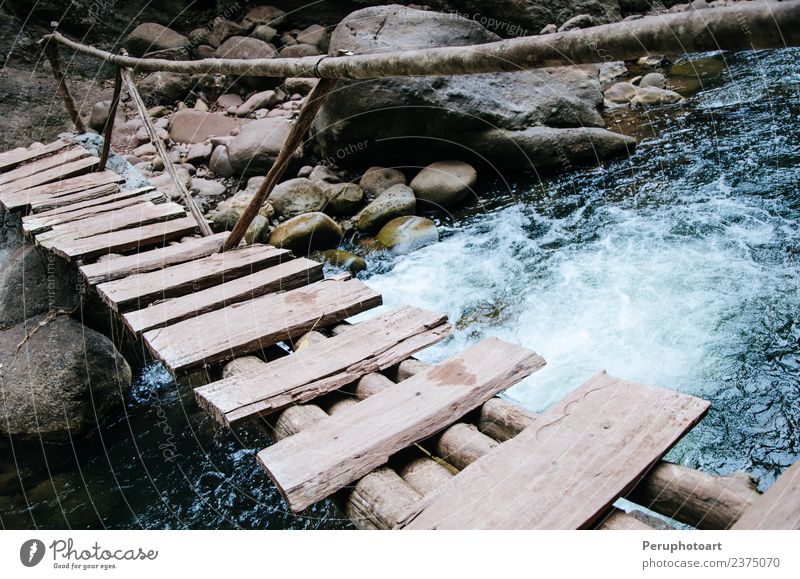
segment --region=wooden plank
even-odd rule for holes
[[[627,381],[602,373],[595,376],[543,414],[530,426],[514,438],[502,444],[464,469],[437,493],[421,501],[399,524],[414,529],[587,529],[608,510],[616,499],[626,494],[676,441],[703,417],[709,408],[708,402],[681,393]]]
[[[99,158],[94,156],[90,156],[67,163],[29,176],[7,184],[2,187],[4,192],[11,193],[20,191],[56,181],[60,181],[75,176],[81,175],[90,171],[99,164]]]
[[[49,157],[41,158],[23,165],[13,170],[0,175],[0,186],[4,186],[21,179],[29,178],[38,173],[87,157],[90,153],[84,148],[79,146]]]
[[[113,194],[100,198],[78,203],[78,207],[72,208],[70,206],[58,208],[50,211],[28,215],[22,218],[23,231],[29,235],[43,232],[56,225],[73,222],[84,218],[147,202],[161,203],[166,201],[166,197],[160,192],[151,187],[147,187],[134,194],[128,192]]]
[[[544,365],[544,360],[532,351],[494,338],[490,338],[468,348],[447,361],[378,393],[315,424],[310,427],[263,450],[258,455],[258,459],[283,495],[293,511],[300,511],[364,476],[387,461],[391,455],[434,434],[456,421],[500,391],[509,387]]]
[[[229,232],[222,232],[212,236],[187,240],[181,243],[136,254],[103,261],[80,267],[80,271],[89,285],[93,286],[102,283],[141,273],[158,270],[173,265],[197,259],[218,252]]]
[[[174,323],[239,302],[277,291],[286,291],[307,285],[323,279],[323,265],[305,258],[299,258],[232,280],[226,279],[224,283],[185,295],[157,303],[143,309],[126,313],[123,317],[127,326],[135,335],[144,331]]]
[[[0,193],[0,202],[7,211],[17,211],[30,207],[35,210],[40,209],[49,209],[57,205],[52,202],[57,198],[59,203],[70,203],[83,200],[80,196],[81,192],[97,189],[124,181],[124,178],[109,170],[102,172],[95,172],[11,193],[4,191]],[[95,194],[95,198],[108,193]]]
[[[181,205],[174,203],[165,203],[155,204],[151,202],[146,202],[109,212],[92,215],[75,221],[53,226],[49,231],[43,232],[36,237],[37,243],[46,248],[71,240],[84,238],[103,233],[141,226],[157,222],[180,218],[187,214]]]
[[[800,530],[800,460],[784,471],[766,492],[756,498],[752,504],[731,528],[735,530],[755,529],[762,530]]]
[[[195,394],[199,404],[220,422],[229,426],[234,422],[260,414],[267,414],[294,404],[303,403],[352,383],[367,374],[388,368],[449,335],[451,330],[444,315],[409,306],[401,308],[359,323],[341,334],[306,347],[289,356],[272,361],[257,371],[233,376],[196,389]]]
[[[110,183],[112,184],[101,185],[66,195],[34,200],[30,205],[31,211],[38,214],[43,212],[70,208],[82,203],[91,201],[99,204],[105,202],[107,198],[120,193],[118,183]]]
[[[151,330],[143,334],[144,341],[155,356],[162,360],[171,371],[177,373],[228,360],[304,334],[311,330],[335,323],[381,304],[381,295],[357,280],[327,279],[305,287],[277,294],[270,294],[208,313],[162,328]]]
[[[102,300],[117,311],[125,311],[143,308],[156,301],[181,296],[241,277],[291,259],[291,254],[288,250],[275,248],[271,246],[258,244],[235,249],[230,252],[213,254],[199,259],[150,272],[135,275],[98,285],[96,289]]]
[[[56,246],[52,249],[56,254],[69,261],[92,258],[109,253],[124,252],[163,243],[196,232],[196,222],[190,218],[182,218],[129,229],[107,233],[71,241]]]
[[[20,148],[5,152],[0,154],[0,171],[6,171],[15,167],[20,164],[58,151],[70,145],[67,141],[57,140],[47,145],[33,149],[25,148]]]

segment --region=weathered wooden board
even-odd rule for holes
[[[606,512],[614,501],[628,492],[675,442],[705,415],[709,402],[681,393],[626,381],[602,373],[592,378],[538,418],[530,427],[465,468],[436,494],[423,500],[399,524],[410,529],[580,529],[589,527]]]
[[[784,471],[767,491],[755,499],[753,503],[742,515],[731,529],[737,530],[753,529],[766,530],[800,530],[800,460]]]
[[[490,338],[466,349],[449,360],[372,396],[321,421],[304,430],[261,451],[258,458],[293,510],[300,511],[355,481],[386,462],[391,455],[443,429],[483,403],[498,392],[509,387],[544,365],[544,360],[532,351],[494,338]]]
[[[97,214],[74,221],[53,226],[49,231],[43,232],[36,236],[37,243],[46,248],[71,240],[84,238],[103,233],[120,230],[183,217],[186,213],[182,206],[175,203],[159,203],[146,202],[127,207],[118,209],[114,211]]]
[[[53,182],[63,180],[89,172],[99,164],[99,157],[90,156],[67,163],[17,180],[3,186],[3,191],[9,193],[17,192]]]
[[[305,258],[298,258],[231,280],[226,279],[224,283],[185,295],[156,303],[143,309],[126,313],[123,317],[126,324],[133,333],[138,334],[144,331],[174,323],[242,301],[278,291],[287,291],[319,281],[323,278],[323,265]]]
[[[92,258],[109,253],[124,252],[163,243],[196,232],[196,223],[193,218],[187,217],[135,228],[106,233],[63,243],[53,247],[53,251],[58,255],[69,261]]]
[[[17,211],[30,207],[34,210],[46,210],[63,204],[67,204],[108,194],[108,192],[118,190],[118,187],[102,187],[122,182],[124,178],[111,171],[106,170],[102,172],[95,172],[11,193],[4,191],[0,192],[0,203],[9,211]]]
[[[4,187],[13,182],[30,177],[38,173],[87,157],[89,154],[88,150],[79,146],[48,157],[42,158],[32,161],[13,170],[0,174],[0,187]]]
[[[381,295],[357,280],[327,279],[305,287],[278,294],[270,294],[208,313],[166,327],[145,332],[142,337],[152,353],[164,362],[169,369],[176,373],[188,371],[205,365],[224,361],[259,350],[283,340],[295,338],[315,328],[321,328],[382,304]]]
[[[98,285],[96,289],[102,300],[115,310],[120,312],[143,308],[156,301],[185,295],[265,269],[293,258],[288,250],[258,244],[235,249],[224,253],[214,254],[188,262],[164,268],[160,270],[130,276]]]
[[[360,322],[341,334],[306,347],[287,357],[272,361],[256,372],[237,375],[194,389],[199,404],[220,422],[227,425],[260,414],[267,414],[291,405],[305,402],[354,382],[364,375],[382,370],[445,338],[451,332],[444,315],[409,306]]]
[[[150,187],[142,189],[139,193],[132,194],[128,192],[113,194],[98,199],[77,203],[75,208],[68,206],[41,213],[31,214],[22,218],[23,231],[28,234],[36,234],[48,230],[56,225],[73,222],[89,217],[103,213],[148,202],[161,203],[166,201],[166,197],[160,192]]]
[[[19,148],[9,151],[0,154],[0,171],[7,171],[22,163],[59,151],[68,146],[68,142],[62,140],[58,140],[47,145],[33,149]]]
[[[136,254],[103,261],[82,266],[80,270],[87,282],[92,286],[102,283],[141,273],[158,270],[162,268],[207,256],[218,252],[228,233],[224,232],[210,236],[186,240],[181,243]]]

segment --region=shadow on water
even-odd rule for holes
[[[547,359],[548,367],[506,393],[534,411],[544,409],[599,370],[703,396],[714,403],[710,415],[671,452],[670,459],[719,474],[745,468],[768,484],[780,469],[798,457],[800,406],[800,267],[800,195],[800,86],[796,50],[712,56],[711,61],[679,63],[685,77],[698,70],[703,90],[683,104],[632,115],[614,110],[608,124],[638,135],[642,143],[631,158],[542,180],[484,178],[480,200],[450,216],[434,215],[443,234],[441,242],[400,258],[369,256],[368,283],[384,293],[388,308],[406,302],[447,313],[457,330],[452,339],[423,353],[426,360],[437,361],[490,334],[532,347]],[[258,429],[219,430],[196,405],[188,388],[178,388],[158,366],[149,366],[138,376],[124,413],[87,440],[72,445],[0,443],[0,521],[5,528],[348,528],[328,501],[299,516],[292,515],[255,460],[255,453],[267,444],[266,436]]]

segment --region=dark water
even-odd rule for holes
[[[547,179],[509,182],[498,177],[484,180],[485,197],[452,216],[439,216],[443,242],[401,258],[370,257],[369,284],[383,292],[388,304],[411,303],[446,312],[459,329],[453,339],[424,353],[428,360],[438,360],[487,335],[497,335],[533,348],[546,358],[549,366],[506,394],[536,411],[547,406],[599,370],[703,396],[714,403],[710,415],[669,455],[672,460],[720,474],[744,468],[768,485],[780,469],[798,458],[800,406],[800,267],[800,194],[800,77],[797,51],[771,51],[745,55],[717,55],[679,65],[685,88],[702,91],[681,105],[617,119],[626,132],[636,133],[643,141],[632,158]],[[258,430],[220,431],[198,410],[188,389],[179,388],[155,365],[138,377],[125,411],[88,440],[74,445],[15,445],[0,442],[0,519],[6,528],[62,527],[79,528],[338,528],[346,526],[329,504],[318,505],[301,518],[290,514],[254,459],[267,440]]]

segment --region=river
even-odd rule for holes
[[[481,176],[481,198],[451,215],[434,215],[442,233],[441,242],[403,257],[370,256],[366,282],[383,293],[387,307],[408,303],[447,313],[456,329],[453,337],[420,355],[429,362],[439,361],[490,334],[531,347],[547,359],[547,367],[506,392],[506,396],[537,412],[549,406],[599,370],[703,397],[713,402],[709,415],[670,452],[668,459],[715,474],[747,470],[765,487],[800,454],[800,274],[800,74],[796,49],[743,54],[707,55],[674,66],[670,78],[695,94],[681,105],[650,110],[645,114],[610,113],[609,120],[641,140],[631,158],[545,178]],[[0,465],[0,522],[7,528],[348,528],[330,503],[323,502],[301,516],[292,515],[255,462],[255,454],[267,441],[257,429],[220,430],[198,410],[189,391],[176,385],[158,365],[150,365],[137,378],[124,415],[104,425],[96,435],[74,445],[16,445],[10,459]],[[18,469],[25,491],[19,489]]]

